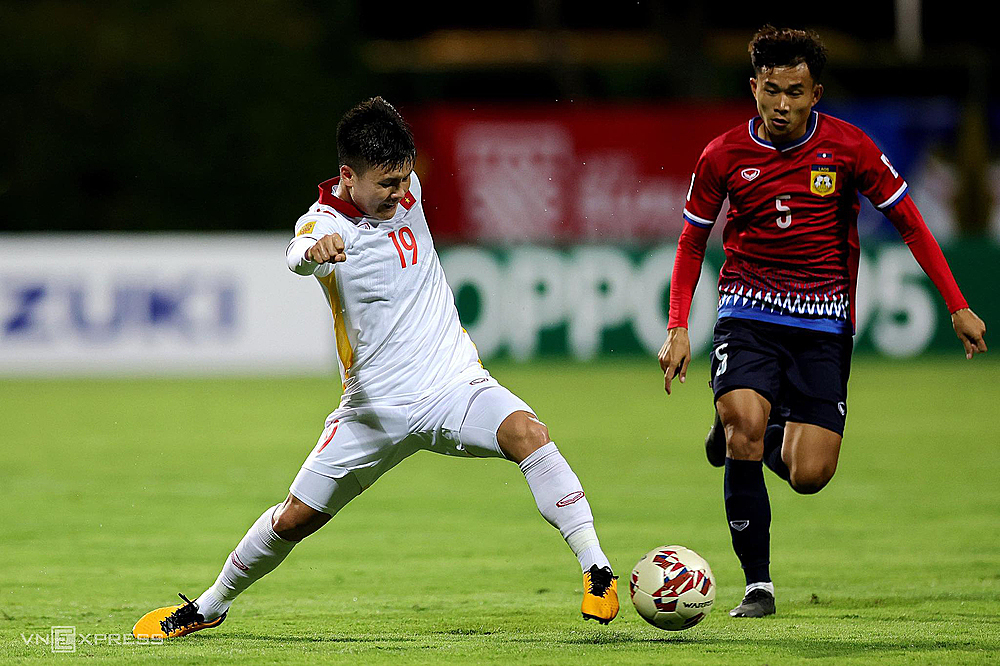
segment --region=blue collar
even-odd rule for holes
[[[751,119],[748,125],[749,134],[753,141],[762,146],[781,152],[785,152],[791,150],[807,143],[815,133],[818,123],[818,112],[813,110],[810,115],[805,134],[798,139],[792,142],[784,144],[776,145],[757,136],[758,121],[762,123],[763,121],[759,116]]]

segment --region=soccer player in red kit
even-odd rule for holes
[[[706,147],[696,165],[683,214],[686,223],[681,234],[672,276],[668,336],[658,356],[669,395],[674,376],[684,382],[690,358],[688,315],[710,231],[727,197],[730,206],[722,236],[726,259],[720,273],[718,321],[714,333],[711,373],[717,416],[705,446],[711,464],[725,467],[724,498],[733,546],[744,570],[747,586],[743,602],[729,613],[735,617],[759,617],[775,613],[773,584],[769,572],[770,507],[761,466],[765,464],[800,493],[816,493],[828,483],[836,470],[847,411],[847,386],[853,342],[855,295],[859,250],[857,222],[859,191],[888,217],[945,300],[967,357],[986,351],[984,322],[969,309],[941,251],[909,195],[905,181],[867,134],[850,124],[813,110],[824,90],[819,80],[827,52],[815,32],[764,27],[753,38],[748,48],[756,75],[749,81],[760,115],[718,137]]]

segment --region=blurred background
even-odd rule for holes
[[[1000,262],[1000,164],[993,144],[1000,131],[995,39],[986,23],[955,11],[954,3],[907,0],[713,8],[700,3],[531,0],[468,4],[458,12],[430,4],[274,0],[268,3],[0,1],[0,373],[267,371],[281,373],[314,371],[317,353],[335,367],[330,322],[315,288],[286,271],[282,252],[295,220],[316,199],[315,185],[337,173],[335,126],[344,110],[377,93],[396,105],[416,131],[424,205],[464,320],[485,359],[654,354],[665,337],[667,287],[682,205],[695,160],[707,141],[754,115],[747,41],[763,23],[817,29],[831,50],[820,108],[868,131],[904,176],[970,301],[987,322],[996,320],[995,290]],[[860,351],[902,358],[956,347],[942,302],[886,220],[865,201],[860,223],[864,243],[857,338]],[[716,245],[707,260],[691,323],[696,352],[705,351],[714,317],[713,281],[722,260]]]

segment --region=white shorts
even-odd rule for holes
[[[505,418],[515,411],[534,413],[526,403],[500,384],[484,369],[476,367],[462,373],[454,383],[440,391],[404,404],[381,402],[341,406],[328,416],[321,436],[291,485],[290,493],[315,510],[334,515],[353,498],[402,460],[420,450],[465,457],[504,457],[497,440],[497,431]]]

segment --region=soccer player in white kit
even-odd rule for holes
[[[416,152],[411,131],[395,108],[377,96],[358,105],[346,114],[336,128],[341,175],[319,185],[319,198],[296,223],[295,236],[285,251],[289,268],[299,275],[316,277],[330,306],[344,391],[339,407],[328,416],[318,441],[295,478],[285,502],[266,509],[229,556],[215,583],[195,600],[150,611],[132,629],[136,636],[175,637],[221,624],[233,600],[252,583],[274,569],[300,540],[316,531],[350,501],[400,461],[421,449],[457,456],[505,458],[519,464],[543,517],[558,529],[579,560],[584,574],[583,617],[608,624],[618,613],[617,580],[599,544],[592,513],[579,480],[528,405],[496,381],[481,365],[475,346],[460,323],[453,296],[436,253],[422,207],[420,182],[412,170]]]

